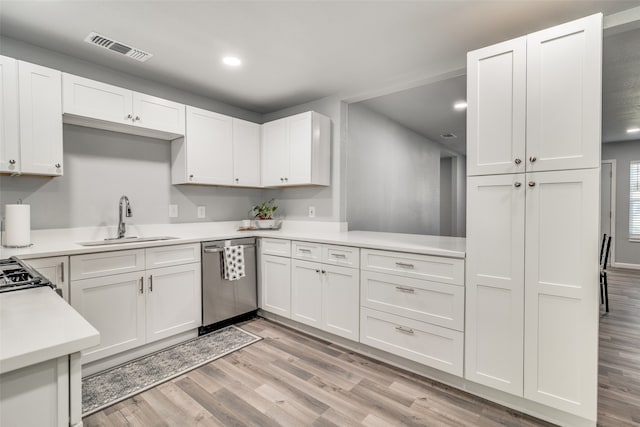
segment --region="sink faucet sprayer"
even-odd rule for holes
[[[119,213],[118,234],[118,238],[124,238],[126,231],[126,227],[123,218],[123,207],[126,209],[125,214],[126,217],[132,217],[132,211],[128,197],[124,194],[119,201]]]

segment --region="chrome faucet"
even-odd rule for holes
[[[119,201],[119,213],[118,234],[118,238],[124,238],[126,231],[126,227],[123,218],[123,206],[125,210],[125,217],[132,217],[132,211],[128,197],[124,194]]]

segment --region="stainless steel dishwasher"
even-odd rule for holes
[[[199,330],[200,335],[241,320],[255,316],[257,309],[256,247],[256,238],[244,238],[235,240],[202,242],[202,326]],[[244,250],[245,270],[246,276],[238,280],[231,281],[223,278],[223,248],[227,245],[242,245]]]

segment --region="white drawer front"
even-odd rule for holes
[[[191,244],[159,247],[150,248],[146,249],[146,267],[147,269],[200,262],[201,254],[199,242],[194,244]]]
[[[357,248],[343,246],[323,245],[322,260],[323,263],[343,266],[347,267],[358,268],[360,264],[359,255],[360,250]]]
[[[373,310],[363,307],[361,311],[360,334],[360,342],[365,344],[458,376],[463,376],[463,333],[394,315]]]
[[[262,255],[274,255],[278,256],[291,257],[291,241],[289,240],[266,238],[260,238],[261,251]]]
[[[363,249],[361,252],[361,269],[366,270],[387,273],[458,285],[464,286],[464,260],[462,259],[403,253],[377,250]]]
[[[291,248],[292,252],[291,257],[298,259],[314,261],[321,261],[321,245],[316,243],[312,243],[297,241],[291,241]]]
[[[145,249],[139,249],[137,250],[131,250],[104,252],[83,255],[71,256],[70,261],[70,275],[72,280],[91,278],[144,270],[145,268]]]
[[[361,305],[374,309],[422,321],[460,331],[464,331],[464,287],[398,276],[367,271],[363,271],[361,278]]]

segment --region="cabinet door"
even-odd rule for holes
[[[146,331],[146,339],[147,343],[171,336],[181,332],[192,330],[201,326],[201,286],[200,263],[189,264],[148,270],[146,274],[146,320],[147,324]]]
[[[326,331],[355,341],[359,340],[359,308],[360,304],[359,295],[359,270],[351,268],[328,265],[322,265],[324,279],[322,297],[322,302],[323,322],[322,329]]]
[[[298,260],[293,259],[291,263],[291,319],[321,329],[323,324],[322,320],[322,286],[322,267],[320,263]]]
[[[133,116],[132,103],[132,91],[70,74],[63,73],[63,113],[83,117],[87,117],[108,122],[131,125]]]
[[[18,112],[19,108],[18,97],[18,67],[16,59],[0,56],[0,172],[13,173],[20,173],[20,167],[19,117]]]
[[[526,58],[526,36],[467,53],[467,131],[468,135],[467,172],[468,176],[525,172]]]
[[[187,121],[186,150],[188,182],[202,184],[232,185],[233,179],[233,165],[231,161],[233,153],[232,146],[232,121],[231,117],[192,107],[187,107]]]
[[[468,178],[466,283],[465,378],[519,396],[523,394],[524,287],[525,195],[526,189],[525,174],[472,177]]]
[[[59,71],[20,61],[18,65],[19,75],[19,111],[21,154],[21,173],[53,176],[62,175],[63,159],[62,106],[61,74]]]
[[[288,173],[285,177],[285,184],[292,185],[311,184],[312,136],[312,112],[307,112],[286,118],[287,137],[289,154],[289,169]]]
[[[263,310],[277,314],[287,318],[291,318],[291,259],[276,256],[266,255],[261,256],[261,293],[262,303],[261,307]]]
[[[185,105],[137,92],[133,92],[133,123],[137,126],[171,133],[177,135],[185,135]]]
[[[280,186],[284,185],[284,179],[288,176],[289,160],[289,154],[287,140],[286,119],[282,119],[266,123],[262,126],[261,154],[262,158],[261,168],[262,182],[262,186]]]
[[[43,362],[0,375],[0,406],[0,425],[9,427],[10,426],[50,426],[69,427],[69,357],[65,356]]]
[[[526,225],[524,387],[525,398],[592,420],[596,420],[597,410],[598,324],[599,318],[598,292],[599,282],[598,252],[599,232],[599,169],[547,172],[527,174]]]
[[[130,349],[137,347],[145,343],[145,293],[143,272],[130,273],[73,281],[71,283],[71,305],[93,326],[100,332],[100,344],[82,352],[82,364],[86,363]]]
[[[602,14],[598,14],[531,34],[527,39],[527,171],[540,171],[599,167],[601,146],[601,87],[602,53]]]
[[[260,187],[260,125],[246,121],[233,118],[233,164],[234,184],[239,186]]]
[[[63,297],[69,303],[68,267],[69,265],[69,257],[65,256],[44,258],[27,260],[26,262],[49,280],[55,284],[57,288],[61,289]]]

